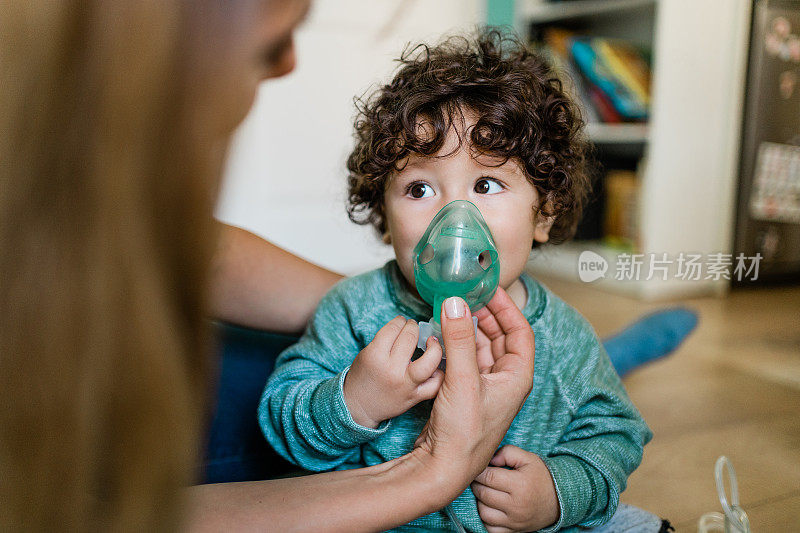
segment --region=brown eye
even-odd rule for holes
[[[494,194],[502,191],[503,187],[495,180],[491,178],[482,178],[477,181],[474,187],[475,193],[480,194]]]
[[[415,183],[410,186],[408,190],[408,194],[412,197],[417,199],[425,197],[432,196],[433,191],[430,186],[424,183]]]

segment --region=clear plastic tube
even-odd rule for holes
[[[727,533],[751,533],[749,519],[746,513],[739,505],[738,486],[735,471],[730,460],[724,456],[720,456],[717,460],[715,466],[715,478],[718,495],[724,514],[714,512],[703,514],[698,523],[698,533],[707,533],[715,531],[723,531]],[[728,482],[731,492],[729,501],[725,488],[724,472],[726,468],[728,472]]]
[[[751,533],[749,519],[746,513],[739,505],[738,488],[736,474],[731,462],[726,456],[720,456],[717,460],[715,466],[715,477],[718,495],[721,503],[725,517],[725,522],[726,532],[730,526],[732,532],[745,533]],[[730,504],[728,501],[723,476],[723,470],[727,468],[728,472],[728,476],[731,492]]]

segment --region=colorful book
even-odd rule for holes
[[[636,51],[629,44],[619,41],[611,41],[597,38],[594,42],[601,57],[621,83],[635,94],[637,98],[648,107],[650,102],[649,77],[649,69]]]
[[[606,95],[598,88],[592,85],[588,90],[589,100],[600,118],[601,122],[608,123],[619,123],[623,121],[622,118]]]
[[[640,86],[638,90],[627,85],[625,80],[629,80],[634,76],[629,73],[621,75],[619,61],[612,60],[611,64],[599,51],[604,40],[588,38],[574,38],[571,43],[571,52],[573,60],[581,72],[596,88],[600,90],[623,120],[632,121],[646,120],[648,115],[648,104],[649,98],[644,98],[636,93],[644,91]]]
[[[603,227],[604,235],[604,241],[611,246],[629,249],[636,249],[639,239],[639,199],[640,183],[635,172],[623,170],[609,170],[604,179],[605,193],[605,203]]]
[[[585,80],[577,70],[574,64],[569,57],[546,41],[540,48],[540,52],[544,54],[551,62],[553,67],[563,82],[565,90],[572,98],[575,103],[580,109],[582,118],[585,122],[600,122],[602,120],[592,104],[589,97]]]
[[[557,70],[566,75],[565,83],[571,93],[583,104],[584,116],[590,121],[614,122],[646,120],[650,102],[650,68],[642,53],[627,41],[616,39],[594,38],[578,35],[574,31],[557,27],[547,27],[541,33],[542,49],[550,58]]]

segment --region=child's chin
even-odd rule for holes
[[[400,268],[403,280],[404,280],[407,289],[411,291],[415,294],[418,295],[414,278],[413,273],[413,268],[407,270],[401,266]]]

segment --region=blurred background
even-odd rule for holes
[[[626,377],[626,386],[656,435],[622,499],[668,518],[681,530],[694,531],[700,514],[720,509],[712,476],[715,458],[727,454],[738,472],[741,502],[756,531],[800,531],[800,246],[800,0],[392,0],[315,0],[308,20],[297,34],[298,69],[289,76],[262,86],[255,108],[236,135],[217,212],[220,220],[248,229],[308,259],[344,274],[354,274],[379,266],[393,255],[368,228],[350,223],[345,212],[345,160],[352,145],[353,100],[391,77],[399,53],[410,43],[429,42],[488,23],[513,29],[552,60],[580,104],[596,151],[598,182],[575,242],[544,248],[530,258],[530,271],[587,317],[601,336],[611,334],[642,313],[677,301],[700,312],[700,327],[676,354]],[[600,275],[587,277],[589,265],[599,266]]]

